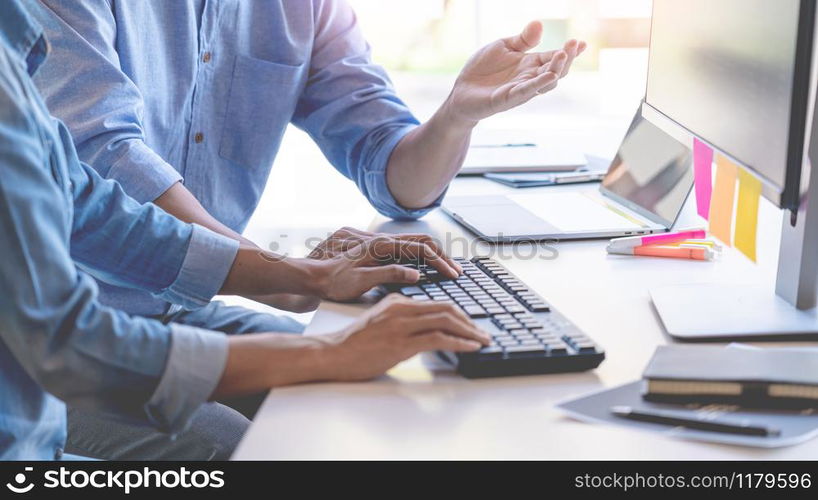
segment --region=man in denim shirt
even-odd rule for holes
[[[78,159],[67,129],[50,115],[30,78],[47,58],[48,44],[41,26],[29,16],[19,0],[0,0],[0,233],[0,394],[0,459],[61,459],[66,442],[66,401],[79,408],[128,420],[133,428],[155,428],[169,436],[182,434],[205,402],[293,383],[326,380],[360,380],[377,376],[396,363],[421,351],[439,349],[474,350],[489,340],[450,305],[409,303],[400,299],[386,299],[356,325],[328,337],[312,338],[272,333],[230,337],[196,327],[133,316],[99,303],[94,278],[192,308],[205,305],[214,294],[305,294],[341,300],[355,297],[380,282],[417,281],[417,273],[396,265],[379,265],[373,256],[387,255],[400,242],[403,251],[429,253],[414,237],[363,241],[363,252],[330,256],[322,260],[282,259],[196,225],[183,223],[152,204],[141,204],[126,195],[116,181],[105,180]],[[432,260],[442,272],[454,273],[444,259]]]
[[[141,202],[152,201],[179,218],[239,239],[261,196],[286,126],[291,123],[308,132],[335,168],[354,182],[378,211],[392,218],[418,218],[439,204],[447,186],[461,166],[473,127],[482,119],[521,104],[554,88],[585,44],[570,40],[562,50],[528,54],[540,42],[542,26],[533,22],[521,34],[487,45],[467,63],[447,100],[427,123],[420,124],[396,94],[384,70],[374,64],[353,12],[344,0],[178,0],[166,2],[134,0],[42,0],[43,7],[33,13],[43,24],[55,50],[52,56],[35,79],[53,113],[68,125],[81,158],[105,177],[119,181],[128,194]],[[300,326],[291,321],[213,303],[197,310],[185,310],[145,293],[100,282],[103,303],[146,317],[215,329],[231,334],[267,330],[298,331]],[[132,439],[132,431],[84,412],[70,412],[70,441],[101,449],[100,435],[108,441]],[[271,306],[299,311],[317,303],[286,295],[254,297]]]

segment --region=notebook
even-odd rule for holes
[[[793,409],[818,408],[818,353],[811,350],[781,349],[735,349],[713,346],[674,346],[659,346],[643,375],[642,397],[647,401],[666,403],[732,404],[750,408]]]

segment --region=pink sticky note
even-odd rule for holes
[[[712,177],[713,149],[695,137],[694,142],[694,167],[695,189],[697,204],[697,211],[699,215],[705,219],[709,218],[710,205],[712,193]]]

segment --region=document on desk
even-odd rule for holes
[[[558,404],[557,409],[580,421],[624,426],[637,430],[651,432],[674,438],[760,448],[776,448],[796,445],[818,436],[818,414],[813,411],[760,411],[740,409],[733,407],[710,405],[701,407],[650,403],[642,399],[642,381],[636,381]],[[698,430],[653,423],[624,419],[611,413],[610,409],[617,406],[628,406],[636,410],[672,410],[676,413],[689,413],[691,417],[711,416],[724,419],[747,421],[755,425],[780,429],[780,435],[763,437]]]
[[[565,148],[547,147],[532,143],[510,143],[508,144],[473,144],[468,151],[460,174],[482,174],[492,172],[571,172],[587,165],[587,159],[583,153]]]

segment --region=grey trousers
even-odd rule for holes
[[[104,460],[176,460],[187,461],[228,460],[250,424],[250,420],[265,396],[260,394],[255,396],[228,401],[206,403],[196,412],[186,430],[176,435],[175,439],[151,427],[122,421],[111,416],[68,407],[68,433],[65,453]],[[234,306],[226,306],[219,302],[214,302],[203,308],[193,311],[175,311],[157,318],[166,323],[175,322],[222,332],[229,335],[249,333],[270,332],[302,333],[304,326],[291,318],[272,315]]]

